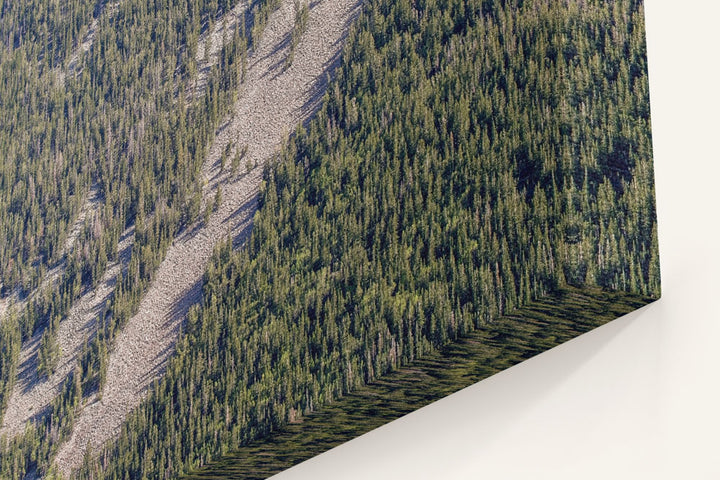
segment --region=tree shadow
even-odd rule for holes
[[[44,329],[34,335],[29,341],[28,349],[29,347],[32,353],[18,366],[17,375],[17,379],[18,385],[22,385],[22,393],[25,394],[29,393],[36,385],[42,381],[38,373],[39,351],[39,347],[40,339],[44,331]]]
[[[351,6],[351,13],[343,26],[342,33],[333,45],[335,52],[329,60],[324,63],[322,74],[318,75],[311,85],[308,99],[301,108],[300,113],[303,119],[303,127],[308,128],[310,122],[321,106],[323,98],[331,81],[333,80],[336,69],[341,65],[342,61],[343,46],[348,36],[351,25],[357,18],[361,12],[362,0],[358,0]],[[311,8],[319,3],[318,1],[311,3]]]
[[[254,193],[250,198],[245,201],[242,205],[224,219],[223,218],[222,225],[230,224],[234,223],[239,217],[247,216],[249,220],[252,220],[252,215],[257,208],[259,195],[258,193]]]
[[[252,232],[253,226],[252,217],[250,217],[247,222],[244,223],[242,228],[233,236],[232,241],[232,245],[234,250],[241,248],[245,245],[249,238]]]
[[[273,74],[271,80],[275,80],[279,76],[286,71],[288,64],[289,47],[292,37],[292,31],[285,34],[277,45],[273,48],[272,52],[262,58],[265,59],[273,56],[286,49],[288,49],[288,54],[284,55],[279,55],[279,57],[263,74],[260,78],[265,78],[272,74]]]

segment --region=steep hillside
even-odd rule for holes
[[[100,313],[107,309],[119,276],[128,269],[134,236],[134,225],[122,233],[117,249],[117,261],[109,263],[100,282],[75,301],[67,315],[59,324],[55,335],[60,352],[53,372],[44,379],[39,356],[41,339],[47,332],[41,331],[24,344],[20,358],[18,378],[7,408],[0,434],[18,435],[29,420],[42,416],[43,412],[61,392],[61,388],[75,367],[82,353],[83,344],[91,340],[98,327],[96,320]],[[176,246],[170,248],[163,263],[165,269],[156,273],[153,285],[164,285],[164,291],[147,293],[144,305],[123,332],[142,333],[141,344],[134,346],[144,355],[131,357],[135,371],[123,370],[123,377],[142,376],[142,383],[130,393],[135,397],[155,378],[148,373],[157,370],[172,351],[171,345],[176,335],[179,322],[183,319],[182,308],[174,315],[168,314],[186,297],[197,302],[199,295],[192,296],[179,280],[190,278],[195,283],[203,272],[203,262],[208,256],[187,255],[187,251],[212,251],[213,242],[233,229],[231,224],[220,234],[208,235],[206,231],[198,232],[204,226],[199,219],[197,224],[190,228],[197,240],[188,246],[189,230]],[[211,67],[217,65],[224,40],[227,44],[237,28],[238,18],[245,20],[246,3],[241,3],[220,18],[220,28],[207,29],[200,37],[198,51],[204,51],[204,43],[211,42],[209,59],[199,58],[200,67],[190,83],[195,90],[208,85]],[[219,165],[219,147],[209,152],[203,166],[205,177],[204,204],[212,204],[212,196],[222,180],[212,170]],[[79,56],[89,50],[97,33],[99,22],[95,19],[78,50],[72,54],[68,69],[69,73],[76,73]],[[69,251],[84,224],[89,205],[100,205],[96,187],[86,208],[82,210],[66,241],[65,251]],[[148,319],[148,310],[172,320],[161,324]],[[50,271],[43,279],[43,284],[58,277],[57,268]],[[125,411],[118,407],[106,409],[120,419],[124,417]],[[224,204],[236,204],[239,199],[229,195]],[[110,10],[105,9],[102,15],[110,15],[119,5],[113,3]],[[119,374],[106,374],[114,385]],[[134,342],[115,341],[115,347]],[[157,308],[158,298],[166,303]],[[245,190],[235,188],[242,196]],[[148,338],[148,332],[155,333],[154,337]]]
[[[642,2],[638,0],[366,0],[221,0],[70,2],[62,9],[47,0],[32,0],[37,16],[15,5],[0,8],[0,212],[0,327],[0,478],[171,478],[198,467],[231,449],[256,441],[357,389],[563,286],[630,292],[645,301],[660,295]]]
[[[263,437],[359,387],[564,284],[619,290],[654,298],[660,295],[642,2],[402,0],[369,0],[349,39],[337,77],[329,87],[319,114],[294,136],[278,162],[267,169],[252,232],[245,248],[234,251],[230,242],[218,250],[206,275],[202,308],[189,313],[188,329],[162,381],[124,426],[118,442],[104,450],[98,462],[84,466],[82,478],[153,475],[201,465],[221,453]]]

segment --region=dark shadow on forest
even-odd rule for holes
[[[184,322],[190,308],[195,304],[200,302],[202,298],[202,294],[203,278],[201,277],[190,287],[186,289],[174,304],[167,317],[163,326],[165,328],[179,321]]]
[[[249,218],[242,228],[238,233],[233,236],[232,242],[233,249],[236,250],[244,246],[248,240],[252,232],[253,226],[252,218]]]
[[[40,379],[38,373],[39,349],[40,339],[44,331],[44,329],[36,334],[29,342],[34,352],[23,362],[18,366],[17,381],[19,385],[23,385],[22,391],[25,395],[32,390],[36,384],[45,379]]]
[[[222,224],[227,224],[232,222],[240,217],[246,216],[251,221],[255,210],[257,210],[258,198],[259,197],[258,193],[255,193],[238,208],[224,219],[223,218]]]
[[[351,8],[352,12],[343,27],[343,32],[339,39],[334,43],[335,52],[331,58],[327,61],[323,67],[323,72],[314,81],[310,87],[310,93],[308,99],[301,108],[301,116],[305,119],[303,122],[303,127],[308,128],[311,120],[320,108],[322,103],[323,98],[330,82],[334,79],[335,70],[340,66],[342,62],[343,46],[350,30],[351,26],[361,12],[362,0],[357,0]],[[318,3],[314,2],[311,7]]]

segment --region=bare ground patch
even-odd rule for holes
[[[67,316],[58,326],[57,339],[61,352],[60,360],[53,374],[47,378],[38,376],[38,353],[40,341],[43,332],[39,332],[23,345],[19,360],[18,375],[0,430],[0,436],[6,434],[11,437],[22,433],[27,422],[35,420],[45,414],[52,401],[61,391],[62,385],[76,366],[83,344],[91,339],[96,330],[97,317],[102,311],[115,287],[117,276],[127,266],[130,256],[130,250],[134,236],[134,229],[130,228],[124,233],[118,246],[118,261],[109,264],[97,287],[86,292],[76,301]]]
[[[61,258],[44,276],[39,286],[23,299],[19,297],[17,290],[0,300],[0,321],[2,321],[6,312],[12,307],[17,312],[22,311],[38,292],[43,292],[55,284],[65,271],[67,255],[72,252],[76,245],[77,239],[85,226],[88,219],[92,219],[97,213],[102,205],[102,201],[98,185],[93,185],[90,189],[86,199],[78,214],[76,219],[70,228],[62,249]]]

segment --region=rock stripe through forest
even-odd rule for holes
[[[261,39],[249,58],[247,75],[231,116],[219,129],[203,168],[205,183],[204,202],[212,202],[217,188],[221,188],[222,202],[206,223],[201,221],[183,233],[173,242],[138,310],[117,337],[109,358],[106,383],[103,389],[101,399],[85,407],[77,417],[72,434],[60,448],[55,460],[59,470],[67,476],[80,466],[87,447],[97,452],[103,444],[117,435],[127,414],[140,403],[155,379],[160,377],[173,350],[189,307],[201,300],[202,277],[215,246],[230,235],[238,244],[247,237],[257,205],[257,194],[262,174],[260,167],[275,155],[292,130],[316,111],[325,89],[329,71],[337,64],[342,44],[350,25],[360,8],[360,0],[324,0],[311,3],[307,30],[295,49],[293,62],[286,66],[295,14],[294,0],[284,0],[268,21]],[[220,158],[229,143],[232,151],[246,148],[245,157],[255,168],[244,174],[231,177],[228,171],[220,172]]]
[[[119,1],[113,1],[115,2],[102,4],[100,14],[94,18],[89,26],[87,31],[82,40],[75,48],[71,54],[67,66],[67,72],[61,67],[56,68],[55,73],[59,87],[65,87],[66,74],[75,75],[81,70],[80,60],[82,56],[90,50],[96,38],[100,23],[101,16],[111,17],[117,12],[119,5]]]
[[[109,264],[97,287],[86,292],[74,303],[66,318],[59,323],[56,339],[60,350],[60,357],[54,372],[47,378],[40,378],[38,374],[38,355],[41,337],[44,331],[40,331],[23,345],[19,360],[18,375],[4,417],[0,434],[12,437],[21,433],[27,422],[37,419],[44,414],[54,398],[60,394],[64,383],[77,364],[84,343],[89,341],[96,330],[97,319],[114,290],[118,276],[123,269],[127,268],[130,256],[130,250],[134,236],[134,227],[123,232],[118,248],[118,260]]]
[[[188,100],[193,100],[199,98],[205,90],[211,68],[219,63],[222,47],[231,40],[233,31],[241,20],[244,21],[246,12],[249,4],[249,0],[240,0],[231,10],[227,12],[219,19],[214,24],[211,31],[207,31],[199,38],[195,57],[198,71],[195,81],[191,85],[191,89],[188,95]]]

